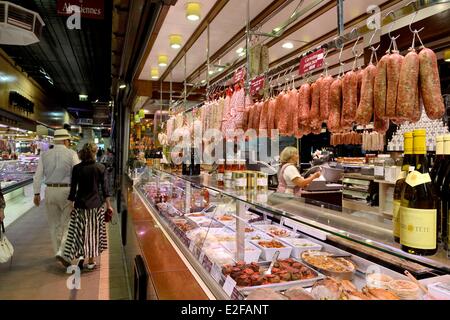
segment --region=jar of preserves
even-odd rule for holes
[[[395,182],[397,178],[397,167],[395,161],[395,160],[390,157],[386,159],[384,163],[384,179],[387,181],[391,182]]]
[[[225,167],[224,172],[224,181],[233,179],[232,178],[232,172],[237,170],[232,169],[235,168],[235,160],[233,159],[226,159]]]
[[[236,170],[241,171],[246,171],[246,160],[244,159],[240,159],[238,160],[237,161],[238,165],[238,169]]]
[[[254,171],[245,171],[247,174],[247,187],[248,189],[252,189],[256,188],[257,184],[257,181],[258,173]]]
[[[257,189],[260,190],[267,190],[268,188],[268,174],[263,172],[258,172],[257,175],[257,180],[256,185],[257,183]]]
[[[247,187],[247,174],[244,172],[238,171],[234,171],[232,174],[232,178],[234,186],[234,189],[237,191],[245,191]]]

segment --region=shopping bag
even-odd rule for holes
[[[0,263],[5,263],[9,261],[12,257],[14,252],[14,248],[6,237],[5,234],[5,230],[3,222],[1,223],[0,232]]]

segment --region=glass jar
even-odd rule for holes
[[[375,159],[374,164],[374,173],[375,179],[382,180],[384,180],[385,168],[384,164],[387,159],[391,157],[389,156],[391,155],[381,154]]]
[[[246,171],[246,161],[245,159],[241,159],[237,161],[238,165],[238,169],[236,170],[241,171]]]
[[[260,190],[267,190],[268,188],[268,174],[263,172],[258,172],[257,177],[257,189]]]
[[[390,157],[384,161],[384,179],[389,182],[395,182],[397,177],[397,167],[394,159]]]
[[[247,187],[247,174],[244,172],[238,171],[234,171],[232,175],[233,185],[234,183],[234,189],[237,191],[245,191]]]
[[[225,160],[223,159],[219,159],[217,162],[218,166],[217,177],[217,182],[219,186],[224,186],[224,182],[225,164]]]
[[[236,170],[232,169],[235,167],[235,160],[233,159],[226,159],[225,167],[224,172],[224,181],[233,179],[232,178],[232,172]]]
[[[256,188],[257,184],[257,176],[258,176],[257,172],[253,171],[244,171],[247,175],[247,185],[248,189],[252,189]]]

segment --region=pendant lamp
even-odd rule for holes
[[[159,72],[158,68],[152,68],[151,71],[151,79],[154,79],[155,80],[159,78]]]
[[[166,55],[159,55],[158,58],[158,65],[161,67],[166,67],[168,64],[168,56]]]
[[[175,34],[173,34],[169,36],[169,39],[171,48],[176,49],[180,49],[182,44],[182,39],[181,35]]]
[[[186,18],[191,21],[196,21],[200,20],[201,16],[201,4],[198,2],[191,1],[193,2],[188,2],[186,5]]]

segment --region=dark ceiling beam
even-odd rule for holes
[[[173,68],[180,62],[183,57],[187,52],[196,42],[207,28],[210,23],[214,20],[227,4],[228,4],[229,0],[218,0],[211,9],[194,32],[174,59],[173,59],[160,78],[165,79],[170,73]]]

